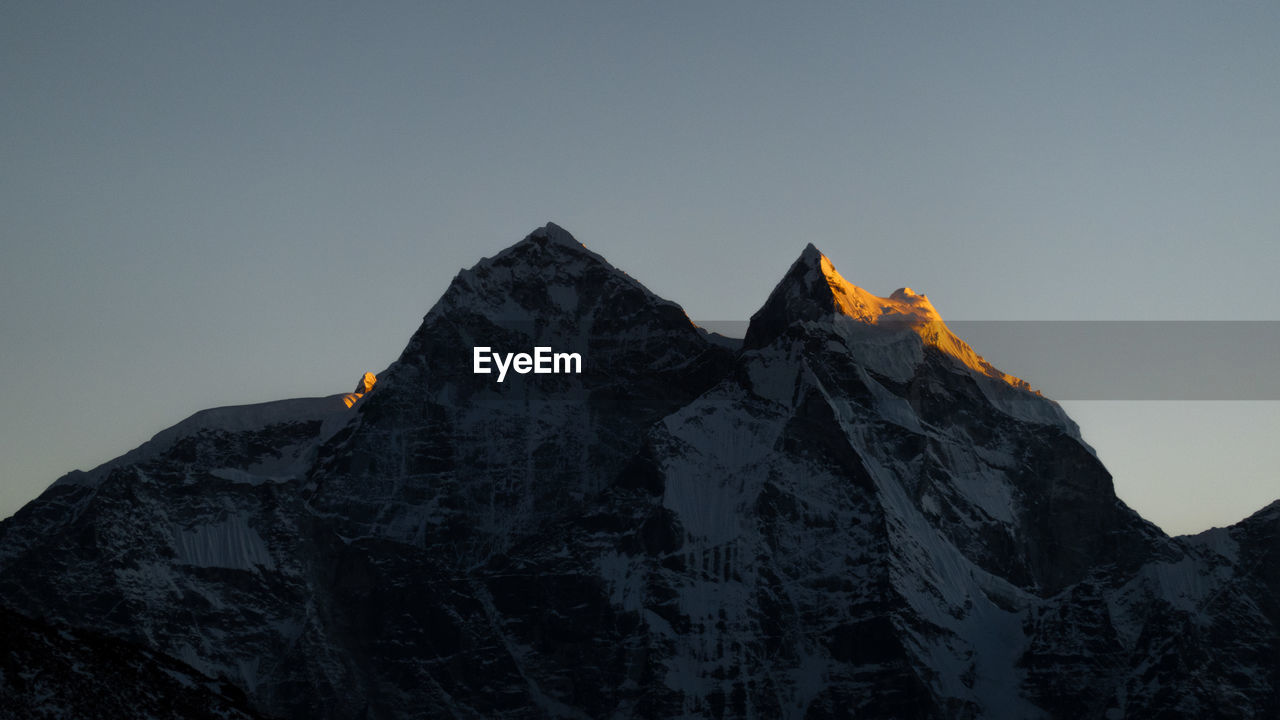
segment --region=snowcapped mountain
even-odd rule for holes
[[[927,298],[904,288],[882,299],[845,281],[817,248],[807,246],[756,315],[742,344],[711,334],[552,224],[458,274],[394,363],[344,395],[204,411],[100,469],[66,476],[0,527],[0,603],[14,620],[0,662],[0,712],[23,717],[45,697],[67,697],[71,676],[44,668],[100,667],[103,648],[130,658],[125,680],[94,687],[104,703],[128,702],[144,675],[175,681],[144,688],[147,697],[173,697],[170,715],[356,718],[449,717],[1272,717],[1280,713],[1280,502],[1233,527],[1170,539],[1115,498],[1110,476],[1059,406],[993,366],[949,330]],[[514,352],[546,347],[583,357],[581,373],[476,374],[472,349]]]

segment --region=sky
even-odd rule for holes
[[[905,284],[927,294],[945,318],[964,320],[1280,320],[1280,134],[1280,3],[1157,2],[767,3],[462,2],[458,3],[5,2],[0,9],[0,375],[8,381],[0,427],[0,517],[9,515],[64,472],[104,463],[200,408],[350,391],[364,372],[386,368],[455,273],[551,220],[697,319],[749,318],[808,241],[825,251],[846,278],[882,296]],[[1075,400],[1064,403],[1113,474],[1121,498],[1169,532],[1192,532],[1236,521],[1280,496],[1280,403]],[[1036,385],[1035,367],[1015,369]]]

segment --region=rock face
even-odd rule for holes
[[[242,691],[224,681],[212,681],[186,665],[153,650],[88,631],[53,626],[0,608],[0,717],[30,720],[110,717],[166,720],[173,717],[230,720],[255,720],[261,716],[253,712]]]
[[[1116,499],[1109,475],[1059,406],[994,368],[948,330],[927,299],[905,288],[881,299],[846,282],[817,248],[807,247],[753,320],[742,348],[695,327],[676,304],[657,297],[552,224],[458,274],[395,363],[348,395],[202,412],[110,464],[62,479],[0,527],[0,602],[29,622],[78,629],[60,636],[63,656],[112,642],[168,678],[177,666],[237,711],[298,718],[503,717],[1037,717],[1276,716],[1280,711],[1280,503],[1233,527],[1170,539]],[[507,353],[543,347],[582,355],[581,374],[475,374],[471,363],[476,345]],[[39,666],[24,642],[9,641],[3,688],[20,699],[0,708],[34,708],[30,686],[13,683],[9,668]]]

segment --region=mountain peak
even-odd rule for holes
[[[548,243],[575,248],[583,248],[582,244],[576,240],[571,233],[553,222],[548,222],[543,226],[536,229],[527,236],[525,240],[545,247]]]
[[[918,295],[908,288],[902,288],[887,298],[877,296],[845,279],[826,255],[809,242],[758,313],[753,315],[746,342],[746,347],[757,347],[767,343],[793,322],[818,320],[839,315],[845,316],[874,325],[887,318],[913,326],[942,319],[924,295]]]
[[[808,243],[803,250],[796,262],[808,265],[816,265],[821,259],[825,257],[817,247],[812,243]]]
[[[625,354],[649,348],[662,355],[656,348],[664,343],[703,352],[706,342],[678,304],[653,294],[639,282],[584,245],[561,226],[548,222],[512,245],[466,269],[460,270],[440,300],[430,309],[396,365],[381,381],[396,385],[401,374],[429,369],[438,378],[453,372],[470,382],[474,381],[470,354],[457,353],[457,347],[515,347],[514,343],[554,347],[557,352],[577,352],[598,357],[609,351],[595,345],[601,341]]]
[[[464,305],[470,311],[484,312],[486,308],[499,316],[532,324],[536,318],[541,323],[547,320],[547,310],[576,313],[580,299],[596,296],[601,288],[619,286],[637,290],[650,301],[666,305],[675,305],[653,295],[638,282],[577,240],[571,233],[553,222],[548,222],[492,257],[484,258],[470,268],[461,270],[442,299],[441,309]]]
[[[1030,389],[1027,382],[996,369],[949,329],[926,295],[903,286],[886,297],[880,297],[846,280],[839,272],[829,258],[809,242],[771,294],[765,304],[752,318],[744,343],[746,349],[761,347],[773,341],[793,323],[847,317],[869,325],[890,328],[908,328],[917,334],[926,345],[941,351],[969,369],[1022,389]]]

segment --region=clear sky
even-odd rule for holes
[[[820,246],[848,279],[882,295],[905,284],[927,293],[945,318],[971,320],[1280,320],[1280,2],[751,3],[465,2],[455,3],[43,2],[0,4],[0,374],[8,383],[0,426],[0,516],[7,515],[67,470],[98,465],[202,407],[350,391],[363,372],[388,366],[454,274],[551,219],[697,319],[749,317],[807,242]],[[1185,533],[1235,521],[1280,495],[1278,403],[1068,403],[1068,408],[1115,475],[1121,497],[1168,531]]]

